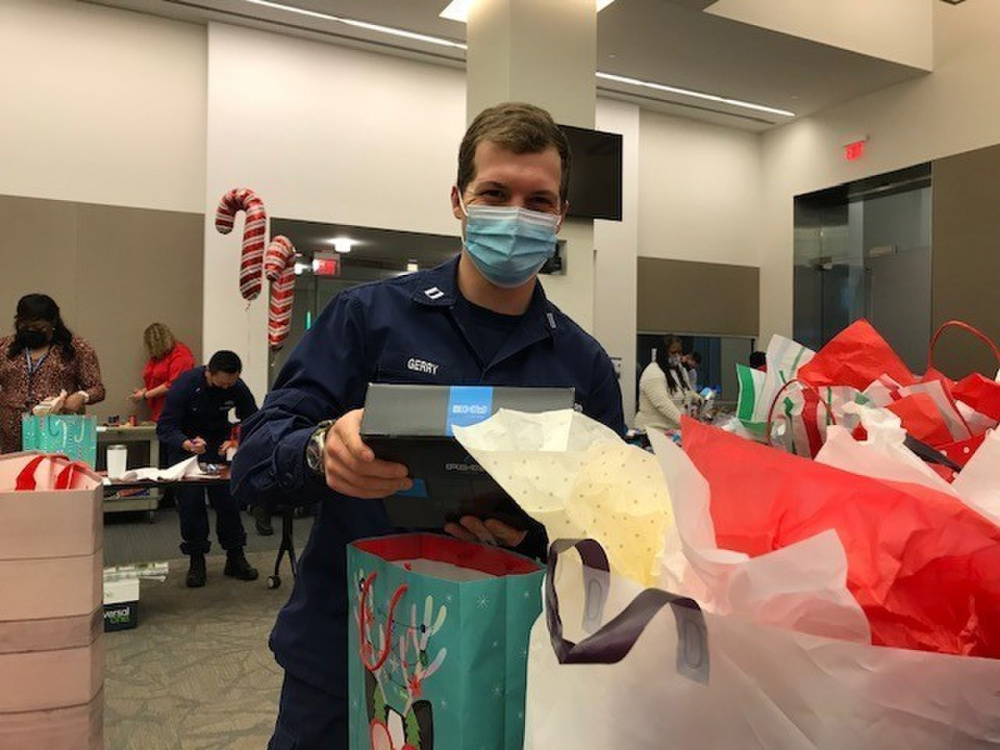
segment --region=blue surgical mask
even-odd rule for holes
[[[460,204],[467,217],[464,241],[465,247],[480,273],[489,281],[497,286],[510,288],[522,285],[531,279],[554,253],[556,246],[556,232],[561,219],[560,215],[535,211],[519,207],[473,205],[466,208],[460,197]]]

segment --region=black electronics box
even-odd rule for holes
[[[485,420],[501,408],[533,413],[574,408],[574,388],[529,388],[490,386],[450,386],[371,384],[368,388],[361,431],[363,439],[379,459],[402,463],[407,466],[414,485],[411,490],[388,497],[384,502],[391,522],[397,527],[439,529],[448,521],[457,521],[461,516],[470,515],[485,519],[494,518],[520,529],[526,528],[529,518],[452,435],[454,426],[467,426]]]

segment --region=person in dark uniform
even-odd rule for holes
[[[223,464],[232,428],[228,413],[234,408],[239,421],[245,420],[258,410],[251,391],[240,378],[242,367],[240,358],[232,351],[219,351],[212,356],[207,366],[196,367],[179,375],[168,390],[165,404],[157,425],[157,437],[166,448],[170,466],[195,454],[202,463]],[[185,486],[175,488],[175,498],[179,510],[182,541],[181,551],[191,558],[186,580],[187,587],[200,587],[206,584],[205,556],[210,549],[208,512],[205,507],[205,492],[216,515],[216,531],[219,543],[227,553],[224,575],[247,581],[256,580],[259,572],[247,562],[244,553],[246,537],[238,505],[227,484],[214,484],[206,488]]]
[[[451,209],[461,228],[462,250],[456,258],[436,268],[343,291],[327,306],[293,352],[260,410],[243,425],[241,448],[234,461],[232,483],[237,497],[249,501],[279,493],[301,504],[320,498],[320,511],[302,555],[291,599],[280,613],[270,639],[271,648],[285,672],[278,717],[269,750],[344,748],[348,746],[348,609],[346,546],[354,540],[393,532],[381,499],[411,486],[405,466],[378,459],[359,436],[367,383],[573,387],[581,411],[624,435],[621,395],[611,360],[596,341],[547,300],[536,274],[556,248],[556,235],[566,215],[570,155],[566,139],[547,112],[527,104],[503,104],[482,112],[469,127],[460,146],[457,181],[451,192]],[[493,519],[464,518],[444,530],[463,539],[503,544],[529,554],[544,555],[545,534],[525,534]]]

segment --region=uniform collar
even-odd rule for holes
[[[416,280],[417,284],[412,295],[413,302],[427,306],[436,307],[449,307],[453,306],[459,293],[457,287],[457,268],[461,254],[457,254],[454,258],[421,274]]]
[[[461,254],[457,254],[454,258],[434,268],[430,269],[415,279],[416,283],[411,299],[418,304],[430,307],[449,308],[453,307],[460,293],[457,287],[457,271]],[[541,283],[535,285],[532,298],[523,317],[523,322],[519,329],[519,335],[513,337],[523,344],[546,337],[552,337],[557,327],[556,309],[547,299]]]

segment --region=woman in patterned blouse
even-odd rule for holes
[[[97,356],[91,345],[68,330],[61,319],[59,308],[52,298],[43,294],[29,294],[19,300],[16,311],[14,335],[0,338],[0,452],[21,451],[21,416],[46,399],[57,397],[62,390],[68,394],[61,409],[61,413],[82,413],[86,405],[102,401],[105,397]]]

